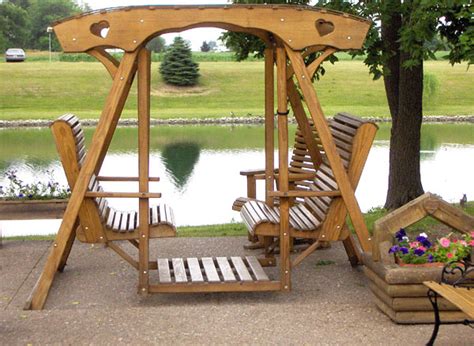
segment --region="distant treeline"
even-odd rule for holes
[[[197,62],[230,62],[237,61],[234,52],[192,52],[193,60]],[[84,53],[61,53],[55,52],[52,56],[52,61],[71,62],[97,62],[96,58]],[[28,61],[49,61],[49,56],[48,52],[27,52]],[[363,60],[365,56],[357,56],[353,59],[348,53],[342,52],[338,52],[336,55],[340,61],[349,60]],[[152,62],[160,62],[163,60],[164,52],[157,53],[152,52]],[[447,52],[440,51],[435,54],[438,60],[443,60],[447,54]],[[263,59],[251,56],[245,61],[259,61]],[[111,53],[111,55],[120,60],[123,54],[123,53]]]
[[[86,4],[82,6],[78,6],[74,0],[0,0],[0,51],[4,51],[9,48],[15,48],[49,50],[49,34],[47,29],[56,21],[91,9]],[[53,33],[51,36],[52,51],[60,51],[60,46]]]

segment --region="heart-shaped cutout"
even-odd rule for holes
[[[100,22],[92,24],[90,28],[91,33],[94,34],[94,35],[105,39],[107,37],[109,30],[110,25],[109,24],[107,21],[100,21]]]
[[[319,19],[315,21],[315,26],[318,32],[321,37],[325,36],[333,32],[334,30],[334,25],[332,22],[324,20],[325,19]]]

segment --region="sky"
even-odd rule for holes
[[[205,0],[201,1],[199,0],[195,1],[185,0],[83,0],[76,0],[79,4],[86,3],[94,10],[98,9],[125,6],[152,5],[197,5],[206,4],[210,5],[215,4],[228,4],[227,0]],[[191,42],[192,50],[195,51],[199,51],[203,41],[216,41],[218,44],[218,38],[224,30],[214,28],[196,28],[178,34],[185,39]],[[161,36],[166,40],[167,45],[171,43],[176,35],[177,34],[166,34]]]

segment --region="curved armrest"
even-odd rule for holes
[[[265,174],[265,170],[264,169],[261,169],[257,170],[246,170],[240,171],[240,175],[245,176],[251,176],[259,174]]]

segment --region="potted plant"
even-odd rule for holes
[[[4,186],[0,185],[0,220],[42,219],[61,218],[66,207],[70,193],[70,188],[61,185],[53,179],[52,172],[48,171],[49,177],[47,182],[38,181],[31,183],[26,183],[17,177],[17,171],[12,170],[5,174],[8,183]]]
[[[450,262],[463,260],[469,257],[474,243],[474,231],[469,234],[463,234],[460,238],[454,237],[453,233],[432,242],[426,233],[420,233],[415,240],[410,240],[405,230],[402,228],[394,235],[398,243],[389,248],[389,253],[395,255],[396,262],[401,266],[442,266],[446,263]]]

